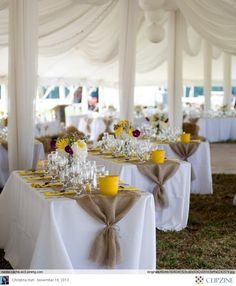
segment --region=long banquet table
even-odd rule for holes
[[[210,147],[208,142],[200,142],[198,148],[195,153],[188,158],[188,162],[190,162],[192,166],[196,178],[191,182],[191,193],[200,194],[212,194],[213,192],[212,181],[211,164],[210,151]],[[171,157],[180,158],[176,154],[171,148],[169,144],[157,144],[161,147],[166,150],[167,157]]]
[[[0,143],[0,187],[4,186],[10,174],[9,171],[8,156],[8,152]],[[45,158],[45,156],[44,147],[42,143],[38,141],[35,141],[34,147],[34,151],[32,168],[36,168],[37,162],[39,160],[44,160]]]
[[[222,117],[217,118],[200,118],[197,123],[197,124],[200,128],[199,133],[199,135],[204,137],[210,142],[216,142],[230,140],[235,140],[236,138],[236,117]]]
[[[191,166],[189,162],[180,161],[180,166],[177,172],[164,184],[169,203],[169,207],[165,208],[156,207],[156,227],[161,230],[173,230],[178,231],[186,227],[187,225],[189,211],[190,193],[190,178]],[[119,175],[121,180],[128,184],[135,186],[141,189],[152,193],[155,185],[155,183],[153,182],[139,171],[136,165],[129,163],[117,163],[110,159],[103,158],[102,156],[93,155],[89,155],[88,159],[97,162],[97,165],[104,165],[108,171],[109,170],[110,174],[114,174]]]
[[[21,176],[17,172],[13,172],[6,184],[0,197],[0,248],[4,248],[5,252],[5,257],[15,269],[100,269],[101,267],[90,261],[88,258],[91,245],[96,235],[104,226],[86,213],[76,201],[70,198],[61,197],[45,198],[44,193],[45,189],[35,189]],[[156,245],[155,222],[155,210],[153,196],[149,193],[140,191],[141,197],[124,217],[116,225],[123,256],[123,261],[115,268],[122,269],[156,269]]]

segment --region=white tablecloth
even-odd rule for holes
[[[88,257],[91,245],[97,234],[104,226],[89,215],[78,204],[75,200],[64,198],[45,199],[41,191],[33,189],[27,182],[14,171],[5,186],[0,198],[0,248],[4,248],[5,252],[5,257],[11,264],[14,268],[55,269],[95,269],[99,268],[96,264],[88,260]],[[119,240],[123,255],[123,262],[116,268],[123,269],[156,269],[156,245],[154,201],[152,195],[146,192],[141,192],[141,197],[124,218],[117,223]]]
[[[61,126],[59,121],[48,121],[50,122],[38,123],[36,124],[35,129],[35,137],[39,137],[48,135],[52,135],[59,134],[61,131]]]
[[[195,174],[196,178],[196,179],[191,182],[191,193],[202,194],[211,194],[213,193],[212,182],[211,165],[210,150],[210,146],[208,142],[201,142],[198,148],[195,153],[191,156],[190,156],[188,160],[191,164]],[[166,150],[167,157],[178,158],[179,158],[174,151],[170,148],[169,144],[157,144],[161,147]]]
[[[185,162],[181,161],[180,166],[178,170],[175,175],[171,178],[164,184],[169,202],[169,206],[165,209],[157,208],[156,211],[156,227],[161,230],[174,230],[178,231],[186,227],[188,219],[189,212],[190,190],[190,175],[191,167],[190,163]],[[97,156],[89,155],[88,159],[96,161],[100,165],[105,165],[106,169],[112,174],[120,175],[120,179],[128,184],[135,186],[145,191],[152,192],[154,188],[155,184],[151,180],[141,173],[139,171],[136,165],[126,163],[122,164],[120,163],[116,163],[111,160],[101,158],[101,156]]]
[[[4,186],[10,174],[9,173],[8,156],[8,152],[0,143],[0,187]],[[37,162],[39,160],[44,160],[45,158],[45,154],[43,144],[39,142],[36,142],[34,146],[34,152],[33,163],[32,168],[36,168]]]
[[[236,117],[231,117],[233,118],[200,118],[197,123],[198,124],[200,128],[199,133],[200,136],[204,136],[209,142],[216,142],[230,140],[235,140],[236,138]]]

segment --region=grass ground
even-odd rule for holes
[[[236,193],[236,175],[213,175],[213,183],[214,195],[191,195],[190,214],[187,228],[179,232],[165,232],[157,231],[157,269],[236,269],[236,206],[232,205],[233,198]],[[7,269],[11,267],[3,258],[4,254],[3,250],[0,250],[0,269]]]
[[[189,217],[188,226],[185,230],[178,232],[165,232],[157,231],[157,269],[236,269],[236,207],[232,205],[233,198],[236,193],[236,175],[213,175],[213,183],[214,195],[191,195],[190,213]]]

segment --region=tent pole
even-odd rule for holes
[[[231,55],[224,53],[224,65],[223,80],[224,98],[223,103],[224,105],[228,105],[231,103],[232,91],[232,86],[231,79],[232,81],[231,74],[232,68]]]
[[[204,91],[205,101],[204,110],[206,111],[210,109],[211,109],[211,98],[212,80],[212,47],[208,42],[204,40],[203,46],[204,60],[204,64],[203,62],[204,68]]]
[[[183,115],[182,108],[183,81],[182,78],[183,77],[182,72],[183,59],[182,34],[182,26],[183,24],[182,19],[182,15],[179,10],[175,11],[170,11],[168,25],[168,86],[168,112],[170,125],[177,127],[182,128]]]
[[[120,116],[121,119],[127,119],[132,122],[133,118],[134,96],[135,76],[136,54],[136,38],[137,24],[138,0],[119,0],[120,8],[120,35],[119,58],[119,94]]]
[[[36,97],[37,77],[38,45],[38,0],[11,0],[9,3],[9,87],[9,108],[8,143],[9,165],[10,171],[17,169],[27,169],[32,168],[33,159],[34,137],[34,102]]]

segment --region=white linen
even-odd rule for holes
[[[75,200],[64,198],[55,198],[45,199],[41,191],[33,189],[27,182],[14,171],[11,175],[0,197],[0,248],[4,248],[5,252],[5,257],[15,269],[100,269],[96,264],[88,260],[88,257],[91,245],[98,231],[101,230],[102,225],[88,214],[79,206]],[[116,267],[119,269],[156,269],[156,248],[155,217],[154,202],[153,198],[149,193],[141,192],[141,197],[124,218],[117,223],[119,240],[123,255],[123,260],[121,264]]]
[[[166,193],[169,201],[169,205],[166,209],[156,208],[156,227],[161,230],[172,230],[179,231],[187,226],[188,216],[189,212],[190,190],[190,173],[191,169],[189,163],[181,161],[180,166],[178,170],[174,176],[168,180],[165,184]],[[145,191],[152,192],[155,185],[151,180],[141,173],[139,171],[136,165],[127,163],[116,163],[111,160],[101,158],[100,156],[89,155],[88,159],[92,161],[96,161],[98,165],[104,165],[110,174],[114,174],[119,175],[121,180],[128,184],[135,186]]]
[[[0,143],[0,163],[1,161],[0,168],[0,187],[4,186],[10,174],[9,170],[8,157],[8,152]],[[31,167],[32,168],[36,168],[37,162],[39,160],[44,160],[45,158],[45,154],[43,144],[39,142],[35,142],[34,146],[34,150],[33,161]]]
[[[191,164],[195,174],[196,178],[196,179],[191,182],[191,193],[200,194],[212,194],[213,192],[212,182],[211,165],[210,150],[210,146],[208,142],[201,142],[198,148],[195,153],[191,156],[190,156],[188,160]],[[158,144],[159,147],[164,149],[166,152],[167,157],[178,158],[180,157],[170,148],[169,144]]]
[[[42,123],[37,123],[35,127],[35,137],[39,137],[48,135],[52,135],[59,134],[61,131],[61,126],[59,121],[50,121]]]
[[[8,129],[9,167],[10,171],[23,168],[26,169],[32,167],[34,142],[34,104],[36,96],[37,69],[38,55],[38,15],[38,0],[13,0],[9,2],[9,82],[8,86],[9,94],[9,120]]]
[[[236,138],[236,117],[225,117],[220,118],[200,118],[197,123],[197,124],[200,128],[199,133],[200,136],[204,136],[209,142],[216,142],[230,140],[235,140]]]

